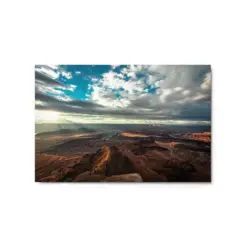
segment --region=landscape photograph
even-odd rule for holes
[[[211,96],[212,74],[211,65],[35,65],[35,182],[164,182],[211,182]]]

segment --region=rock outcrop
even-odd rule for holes
[[[211,175],[210,154],[205,152],[201,153],[187,148],[185,143],[181,149],[179,145],[165,145],[161,142],[156,142],[151,139],[143,139],[131,143],[119,145],[108,146],[104,146],[94,153],[89,153],[85,154],[81,157],[75,157],[49,156],[45,155],[36,156],[36,181],[47,182],[53,182],[57,181],[62,182],[98,182],[102,181],[107,182],[142,182],[160,182],[169,181],[173,182],[177,181],[181,182],[204,181],[206,182],[211,180]],[[45,160],[49,162],[44,166]]]
[[[106,182],[141,182],[143,181],[141,176],[137,173],[131,173],[129,174],[116,175],[108,177],[107,177],[103,180],[101,181]]]

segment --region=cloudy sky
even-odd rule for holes
[[[159,65],[40,65],[35,65],[35,113],[36,123],[55,122],[67,122],[69,121],[81,123],[123,123],[188,124],[210,124],[211,116],[211,67],[207,65],[190,65],[186,66],[182,65],[173,66]]]

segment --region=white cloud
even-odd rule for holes
[[[157,79],[157,77],[153,75],[148,75],[148,81],[147,79],[148,84],[152,84],[158,82]]]
[[[76,85],[71,84],[67,86],[69,87],[65,90],[68,90],[74,92],[77,87],[77,85]]]
[[[190,90],[184,90],[184,91],[181,93],[185,96],[190,94]]]
[[[64,94],[65,95],[59,95],[54,97],[57,98],[58,100],[65,101],[69,101],[67,102],[74,100],[72,98]]]
[[[35,101],[35,105],[45,106],[44,105],[46,104],[44,102],[37,100]]]
[[[162,89],[161,92],[160,96],[160,100],[161,102],[165,102],[166,101],[166,97],[172,93],[172,90],[170,89]]]
[[[60,66],[56,65],[37,65],[35,68],[35,70],[45,74],[51,78],[53,79],[57,79],[60,75],[66,78],[67,79],[71,79],[72,77],[72,76],[71,72],[67,72],[65,69]]]
[[[81,73],[81,71],[76,71],[75,74],[80,75]]]
[[[207,95],[199,93],[200,94],[198,94],[191,98],[192,101],[199,101],[207,98]]]
[[[122,99],[117,99],[114,93],[110,91],[105,88],[100,87],[97,85],[91,85],[93,91],[90,97],[92,98],[90,99],[101,105],[106,106],[112,108],[119,108],[117,107],[123,108],[127,107],[130,103],[128,99],[120,98]]]
[[[96,78],[91,78],[92,82],[95,82],[99,80]]]
[[[175,86],[174,91],[178,92],[184,89],[181,87],[176,87]]]
[[[209,90],[211,88],[211,84],[212,76],[211,72],[210,72],[206,74],[202,84],[201,83],[201,88],[204,90]]]
[[[56,70],[60,69],[59,68],[59,66],[57,65],[48,65],[51,69]]]
[[[98,82],[103,86],[101,87],[105,87],[109,89],[119,89],[121,88],[127,91],[129,92],[127,93],[133,94],[136,90],[136,92],[140,92],[144,91],[144,89],[145,85],[143,81],[139,79],[140,80],[131,79],[128,81],[125,80],[120,77],[122,77],[121,74],[116,73],[116,72],[111,71],[104,74],[103,75],[103,79],[102,79]]]
[[[58,88],[51,87],[46,85],[38,85],[36,86],[38,91],[44,93],[50,93],[56,95],[62,95],[65,93]]]
[[[72,74],[70,72],[62,71],[61,70],[61,75],[68,79],[71,79],[72,78]]]
[[[48,76],[53,79],[57,79],[59,76],[59,72],[56,72],[52,67],[48,66],[37,66],[35,69],[35,70],[45,74]]]

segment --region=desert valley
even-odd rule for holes
[[[191,132],[194,128],[184,128],[179,127],[180,131],[176,128],[169,128],[165,126],[156,126],[144,125],[140,126],[132,125],[125,125],[99,126],[95,125],[85,126],[78,125],[75,129],[62,129],[54,131],[42,132],[35,135],[36,149],[36,158],[35,179],[39,182],[150,182],[211,182],[211,131]]]

